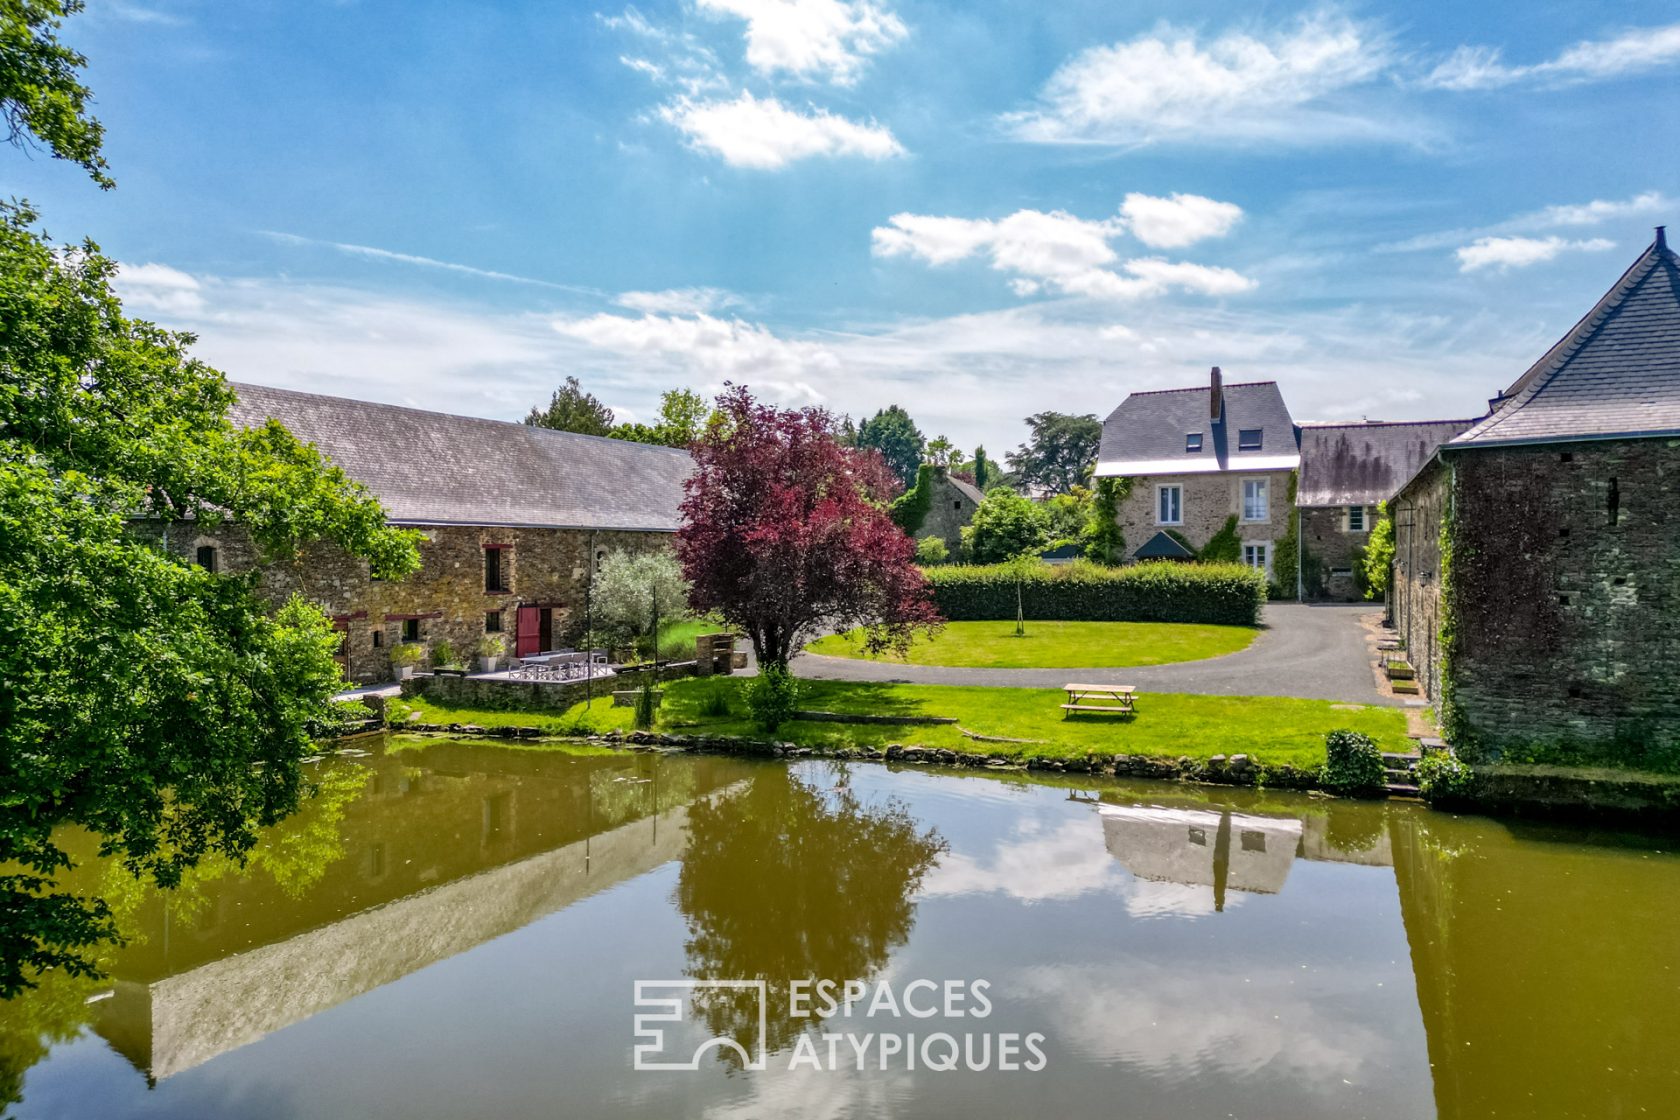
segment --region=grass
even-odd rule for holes
[[[685,660],[694,657],[696,638],[702,635],[725,631],[729,628],[714,618],[684,619],[661,624],[659,631],[658,649],[660,658],[668,660]],[[654,644],[651,637],[645,636],[638,640],[636,651],[639,657],[651,659],[654,653]]]
[[[908,653],[907,664],[972,668],[1041,668],[1136,667],[1211,658],[1239,651],[1251,644],[1259,631],[1248,627],[1194,624],[1119,622],[1027,621],[1025,636],[1016,636],[1013,620],[947,623],[935,638],[918,637]],[[838,657],[867,658],[855,632],[827,636],[805,646],[808,652]]]
[[[1409,746],[1403,709],[1284,698],[1249,698],[1147,693],[1140,696],[1135,717],[1060,717],[1061,690],[801,681],[801,708],[851,713],[955,716],[963,728],[981,735],[1032,742],[982,742],[965,737],[957,726],[863,725],[794,721],[779,728],[774,738],[806,746],[884,747],[891,743],[1020,757],[1083,757],[1087,752],[1205,759],[1215,754],[1247,753],[1257,764],[1315,766],[1324,761],[1323,735],[1343,727],[1370,735],[1384,750],[1404,750]],[[672,732],[766,738],[747,718],[741,678],[688,679],[668,684],[656,729]],[[428,721],[586,728],[594,732],[631,729],[633,711],[598,699],[591,710],[580,704],[561,717],[453,709],[407,700]]]

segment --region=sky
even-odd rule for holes
[[[1475,416],[1584,313],[1680,209],[1680,8],[1670,2],[1325,5],[966,0],[650,0],[631,6],[579,2],[91,0],[62,34],[85,55],[117,190],[101,193],[77,168],[41,155],[0,157],[0,193],[30,198],[57,239],[91,237],[123,265],[118,285],[131,312],[198,335],[197,354],[238,380],[514,420],[573,375],[626,420],[649,419],[663,389],[743,384],[783,405],[817,404],[858,417],[899,402],[926,432],[1000,454],[1025,438],[1024,416],[1045,410],[1107,415],[1129,392],[1201,384],[1216,364],[1230,381],[1277,379],[1297,421]]]

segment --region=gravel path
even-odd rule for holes
[[[1401,706],[1401,699],[1380,695],[1374,680],[1373,657],[1361,619],[1376,611],[1370,604],[1323,604],[1271,603],[1264,610],[1262,632],[1246,650],[1213,659],[1137,668],[981,669],[906,665],[889,659],[878,661],[799,654],[791,666],[798,676],[819,679],[955,685],[1055,688],[1074,680],[1084,683],[1126,683],[1145,691],[1223,695],[1279,696]]]

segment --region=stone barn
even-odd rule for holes
[[[1396,528],[1393,609],[1411,659],[1452,740],[1471,757],[1601,758],[1636,765],[1680,748],[1680,492],[1680,263],[1659,229],[1657,238],[1592,310],[1497,399],[1491,415],[1444,445],[1400,491],[1391,506]]]
[[[444,640],[467,658],[486,634],[503,640],[507,654],[527,654],[561,645],[582,632],[592,575],[612,552],[668,548],[679,523],[679,505],[693,461],[685,451],[509,423],[239,383],[231,419],[245,427],[276,419],[300,439],[313,445],[380,499],[392,523],[422,532],[422,568],[401,582],[372,580],[366,563],[324,543],[285,563],[262,563],[236,525],[201,533],[192,523],[152,527],[164,546],[203,565],[233,572],[260,567],[263,591],[279,602],[297,591],[326,611],[342,634],[341,661],[351,681],[383,681],[393,676],[389,650],[400,642],[418,642],[429,651]]]

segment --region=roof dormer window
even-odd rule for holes
[[[1186,436],[1186,442],[1185,449],[1186,453],[1199,453],[1202,449],[1203,440],[1202,433],[1188,433]]]
[[[1263,439],[1262,429],[1240,429],[1238,435],[1238,451],[1257,451],[1262,449]]]

